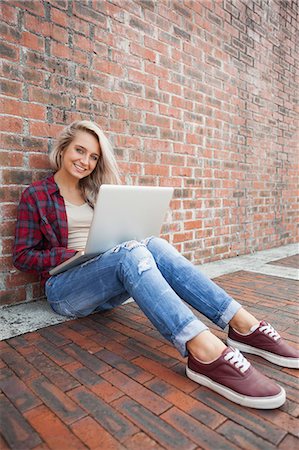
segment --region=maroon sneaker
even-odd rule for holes
[[[284,404],[286,397],[284,389],[256,370],[251,365],[237,349],[230,348],[226,348],[219,358],[209,363],[204,363],[199,361],[190,354],[188,360],[186,371],[187,376],[194,381],[211,389],[235,403],[252,408],[263,409],[271,409],[280,407]]]
[[[262,320],[259,325],[252,327],[251,331],[247,334],[242,334],[238,332],[231,327],[229,329],[227,344],[244,352],[260,356],[267,360],[280,366],[291,368],[299,368],[299,351],[294,348],[281,338],[277,331],[268,323]]]

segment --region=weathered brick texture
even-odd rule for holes
[[[298,2],[275,0],[160,0],[85,0],[81,1],[53,0],[5,1],[1,3],[1,122],[1,205],[2,218],[1,227],[2,303],[11,303],[31,300],[42,295],[36,278],[18,273],[11,264],[11,249],[16,207],[21,191],[31,182],[44,176],[49,170],[47,155],[55,137],[65,124],[77,118],[89,118],[99,123],[107,133],[114,145],[125,183],[170,185],[176,187],[171,213],[167,216],[163,231],[164,236],[196,264],[294,242],[296,238],[296,154],[298,138],[296,134],[296,70],[298,66],[295,37],[298,20]]]

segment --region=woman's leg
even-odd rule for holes
[[[206,330],[196,336],[192,339],[188,341],[186,345],[188,352],[192,354],[195,358],[203,362],[209,362],[214,360],[220,356],[226,348],[226,345],[218,338],[208,330]]]
[[[223,352],[226,347],[221,340],[207,330],[206,331],[197,336],[191,340],[187,343],[187,347],[188,351],[201,361],[206,362],[212,361],[216,358]],[[241,333],[246,333],[255,325],[259,324],[258,320],[243,308],[240,308],[232,318],[229,323],[232,327]]]
[[[182,299],[211,320],[213,322],[224,329],[237,314],[240,311],[238,315],[243,318],[243,322],[245,323],[246,314],[245,310],[241,309],[241,305],[237,302],[205,275],[189,261],[185,258],[172,246],[165,239],[153,238],[148,241],[147,246],[154,258],[158,268],[168,283],[177,294]]]
[[[169,284],[179,296],[222,328],[229,324],[229,344],[243,351],[255,354],[284,367],[299,368],[298,352],[280,337],[270,324],[264,321],[260,321],[243,308],[224,291],[203,274],[166,241],[158,238],[152,238],[148,243],[148,247],[153,255],[159,269]],[[220,355],[224,345],[221,341],[209,332],[205,331],[188,342],[187,349],[197,358],[206,362]]]
[[[195,317],[193,313],[170,286],[157,267],[152,255],[145,245],[137,242],[128,242],[88,262],[49,279],[46,285],[46,292],[48,300],[54,310],[62,315],[85,316],[97,310],[104,310],[120,304],[127,298],[132,296],[143,311],[162,335],[175,345],[182,355],[187,355],[186,343],[208,328]]]
[[[100,256],[85,264],[49,279],[46,285],[46,292],[48,299],[54,310],[65,315],[76,315],[83,316],[89,314],[93,311],[115,306],[117,301],[121,302],[127,297],[132,296],[143,311],[161,333],[165,337],[175,345],[182,355],[186,356],[188,343],[192,346],[192,341],[197,340],[197,345],[203,349],[211,339],[216,339],[181,300],[177,294],[170,286],[158,268],[152,254],[144,244],[130,242]],[[270,408],[282,406],[285,399],[285,391],[255,370],[249,370],[250,365],[239,352],[232,349],[225,348],[212,362],[209,356],[207,363],[200,361],[190,353],[186,370],[188,377],[199,383],[209,387],[224,396],[237,403],[258,408]]]
[[[249,332],[252,327],[260,323],[259,322],[252,314],[251,314],[243,308],[241,308],[235,315],[229,323],[234,329],[241,333],[245,333]]]
[[[153,255],[159,269],[169,284],[181,298],[222,328],[229,324],[235,328],[238,332],[247,332],[255,325],[259,323],[257,319],[249,313],[243,308],[222,289],[207,277],[197,268],[185,258],[172,246],[165,240],[158,238],[152,238],[148,243],[148,247]],[[189,352],[202,361],[207,362],[217,358],[223,351],[226,347],[221,340],[207,330],[196,336],[186,344]]]

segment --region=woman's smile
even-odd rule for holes
[[[95,137],[91,134],[81,130],[76,133],[75,139],[71,143],[64,151],[62,155],[62,164],[60,170],[56,173],[66,177],[70,177],[78,180],[86,177],[92,173],[95,168],[100,157],[100,148],[99,143]]]
[[[74,163],[74,165],[77,171],[79,171],[81,173],[85,172],[86,168],[81,166],[82,165],[78,165],[77,163]]]

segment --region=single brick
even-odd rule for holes
[[[81,408],[59,389],[43,377],[38,378],[38,379],[31,381],[29,385],[32,389],[53,412],[67,424],[69,424],[85,416],[86,415]]]
[[[115,409],[108,405],[88,390],[82,387],[83,388],[78,388],[68,394],[91,416],[92,416],[113,436],[121,442],[136,433],[137,429],[122,414],[118,413]]]
[[[87,351],[79,347],[79,346],[75,344],[71,344],[65,347],[64,346],[64,350],[70,355],[97,374],[100,374],[105,372],[110,369],[110,366],[109,366],[94,355],[91,354]]]
[[[86,417],[76,422],[70,427],[73,433],[89,448],[95,450],[101,450],[105,449],[114,450],[120,450],[124,447],[109,433],[97,422],[93,418],[89,417]]]
[[[0,375],[1,379],[0,383],[0,387],[4,393],[13,404],[22,412],[35,407],[41,404],[41,402],[26,385],[23,381],[14,374],[11,370],[7,368],[0,369]]]
[[[1,352],[1,357],[10,368],[22,379],[27,380],[38,377],[39,373],[30,363],[26,361],[24,357],[20,355],[20,354],[10,347],[8,347]]]
[[[5,441],[3,437],[3,435],[2,437],[0,433],[0,446],[1,450],[9,450],[11,449]]]
[[[298,444],[298,438],[288,434],[278,446],[279,450],[289,450],[297,448]]]
[[[160,447],[157,443],[157,442],[150,438],[147,434],[143,432],[139,432],[124,442],[127,449],[134,450],[156,450],[160,449]]]
[[[8,444],[11,449],[24,449],[28,450],[32,449],[36,446],[42,442],[38,435],[23,417],[17,409],[6,399],[4,395],[0,395],[1,423],[0,421],[1,433],[5,440]]]
[[[43,440],[48,444],[51,449],[59,449],[63,450],[67,448],[71,449],[82,450],[87,448],[68,428],[56,415],[45,406],[42,406],[26,412],[25,417],[31,425],[38,433]]]

